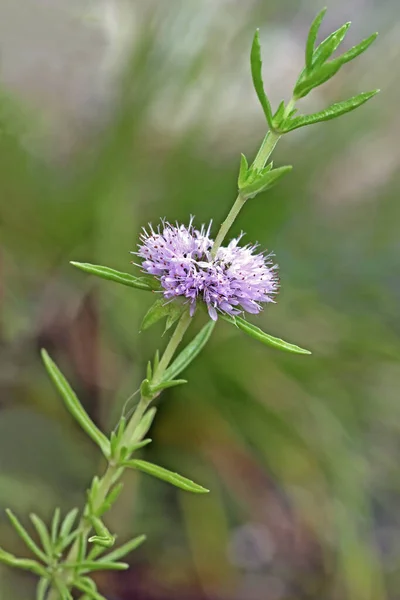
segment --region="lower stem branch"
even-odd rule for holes
[[[175,330],[169,341],[158,366],[154,374],[154,381],[158,383],[161,379],[183,337],[191,322],[189,311],[185,311],[181,317]],[[94,511],[100,508],[119,476],[123,474],[124,468],[116,464],[110,463],[107,468],[99,483],[96,496],[93,500],[93,507]],[[134,413],[127,426],[121,442],[121,446],[132,444],[135,440],[135,432],[147,408],[151,402],[158,394],[151,398],[147,398],[141,397]],[[81,536],[88,537],[92,529],[91,525],[86,518],[82,516],[78,528],[80,533],[71,547],[65,559],[65,562],[75,562],[77,558],[78,554]],[[57,588],[57,582],[53,583],[46,600],[60,600],[60,594]],[[73,583],[70,572],[66,571],[57,579],[72,588]],[[85,508],[82,513],[85,514]]]

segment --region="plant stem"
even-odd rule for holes
[[[181,317],[176,328],[167,345],[154,375],[154,382],[159,383],[173,356],[191,322],[189,311],[185,311]],[[100,481],[96,496],[93,500],[93,508],[95,511],[101,507],[109,492],[116,481],[123,473],[124,468],[114,463],[110,463]],[[141,397],[133,415],[127,426],[121,442],[121,446],[128,445],[135,441],[135,432],[148,406],[151,402],[159,393],[150,398]],[[79,544],[79,539],[82,535],[88,537],[92,529],[91,524],[82,516],[78,527],[80,534],[71,547],[64,562],[75,562],[78,554]],[[47,600],[60,600],[60,597],[56,582],[54,581],[47,597]],[[72,584],[70,573],[64,572],[58,580],[62,579],[67,586]],[[82,513],[85,514],[85,508]]]
[[[228,232],[245,203],[246,199],[239,192],[239,194],[228,215],[222,224],[219,230],[212,248],[211,253],[212,258],[215,258],[218,250],[221,246]],[[260,170],[265,167],[269,158],[282,135],[280,133],[273,131],[268,131],[264,138],[259,150],[251,167],[254,170]],[[288,102],[283,115],[282,120],[285,120],[293,109],[295,104],[295,99],[293,98]]]

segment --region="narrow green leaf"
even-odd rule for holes
[[[0,562],[8,566],[21,569],[26,570],[40,576],[46,576],[46,570],[41,564],[34,560],[28,559],[22,559],[18,558],[11,554],[5,551],[0,548]]]
[[[222,318],[228,322],[235,325],[250,336],[266,345],[290,352],[300,354],[311,354],[311,352],[302,348],[284,341],[284,340],[277,338],[265,333],[259,328],[251,324],[239,317],[231,317],[228,315],[223,315]]]
[[[113,561],[117,561],[139,547],[146,539],[146,535],[141,535],[137,537],[122,545],[110,553],[99,559],[100,564],[103,560],[108,562]]]
[[[79,562],[84,560],[86,556],[87,546],[87,541],[86,536],[83,532],[79,534],[78,541],[78,547],[76,559]]]
[[[143,417],[135,431],[135,440],[140,441],[148,432],[151,426],[155,416],[157,408],[152,407],[145,413]]]
[[[301,116],[297,117],[286,123],[285,128],[285,132],[291,131],[297,128],[316,123],[333,119],[338,117],[359,107],[377,94],[381,90],[372,90],[374,91],[359,94],[345,101],[336,103],[324,110],[314,114]]]
[[[174,303],[167,303],[164,297],[161,297],[156,300],[149,309],[143,318],[141,326],[141,330],[146,330],[154,324],[168,315],[170,310],[169,306]]]
[[[84,430],[100,448],[104,455],[108,458],[110,451],[110,445],[107,438],[97,427],[92,421],[80,403],[76,395],[63,375],[56,365],[52,360],[46,350],[42,349],[41,353],[43,361],[49,375],[62,397],[68,410]]]
[[[247,184],[240,190],[242,195],[246,198],[251,198],[264,191],[270,188],[280,180],[281,178],[292,170],[292,166],[284,166],[271,170],[263,171],[257,179],[251,184]]]
[[[69,535],[78,514],[79,510],[78,508],[74,508],[68,512],[63,521],[61,526],[60,533],[60,539],[63,539]]]
[[[316,39],[323,19],[327,10],[325,6],[318,14],[315,18],[311,25],[308,36],[306,44],[305,60],[307,69],[311,69],[314,50]]]
[[[6,509],[6,513],[11,523],[20,537],[22,538],[27,546],[42,562],[47,563],[49,559],[37,545],[23,526],[17,518],[10,509]]]
[[[349,62],[357,57],[368,49],[370,45],[374,42],[378,35],[378,33],[376,32],[370,36],[359,43],[343,54],[332,61],[332,62],[336,61],[341,66]]]
[[[271,106],[264,89],[264,86],[262,76],[262,67],[261,48],[259,35],[259,31],[257,28],[253,41],[251,52],[251,70],[254,87],[270,128],[273,129],[273,122]]]
[[[278,130],[280,126],[284,115],[285,109],[285,104],[283,100],[282,100],[278,107],[278,108],[276,112],[273,116],[273,120],[274,126]]]
[[[60,600],[73,600],[73,597],[66,583],[65,583],[59,579],[54,579],[54,585],[60,595]]]
[[[335,51],[339,46],[343,40],[351,24],[352,23],[348,22],[331,34],[322,42],[316,49],[313,56],[312,67],[314,69],[322,65]]]
[[[149,462],[137,459],[132,459],[132,460],[124,462],[124,466],[136,469],[167,482],[183,490],[195,493],[208,493],[209,490],[178,474],[170,471],[164,468]]]
[[[152,439],[148,438],[136,443],[129,447],[128,452],[132,453],[144,447],[152,442]]]
[[[79,528],[65,536],[64,538],[60,539],[58,543],[56,548],[57,552],[61,552],[70,546],[80,534],[80,530]]]
[[[83,263],[71,261],[70,264],[83,271],[101,278],[119,283],[131,287],[148,291],[156,289],[150,285],[149,278],[145,277],[136,277],[124,272],[120,272],[111,268],[98,265],[94,265],[89,263]]]
[[[53,517],[51,525],[51,538],[52,544],[54,547],[58,539],[58,535],[60,522],[61,514],[60,508],[56,508]]]
[[[208,341],[215,326],[215,321],[210,320],[201,330],[182,352],[181,352],[170,366],[165,372],[161,382],[173,380],[179,373],[185,369],[200,352]]]
[[[46,595],[50,585],[49,580],[45,578],[41,578],[38,583],[37,585],[36,592],[36,600],[46,600]]]
[[[113,487],[107,496],[100,508],[97,512],[97,514],[100,518],[104,514],[109,511],[112,506],[118,498],[123,488],[123,484],[124,483],[120,482]]]
[[[148,361],[147,365],[146,374],[147,379],[150,380],[152,379],[152,366],[151,361]]]
[[[243,186],[247,178],[248,172],[248,162],[244,154],[241,154],[241,160],[239,173],[238,180],[238,185],[239,189]]]
[[[51,557],[53,554],[53,547],[50,534],[45,524],[37,515],[32,513],[30,514],[30,518],[37,532],[41,542],[43,548],[48,557]]]
[[[167,388],[175,387],[179,385],[186,384],[188,380],[180,379],[176,379],[174,380],[168,381],[164,381],[161,383],[155,386],[151,386],[151,389],[153,393],[157,393]]]
[[[119,571],[126,570],[130,567],[127,563],[107,561],[87,561],[77,562],[63,563],[63,567],[67,569],[75,569],[81,573],[85,573],[104,570],[114,570]]]
[[[87,582],[82,580],[83,579],[79,579],[73,582],[74,587],[83,592],[89,597],[93,600],[107,600],[107,598],[106,598],[100,594],[90,586]]]
[[[304,97],[313,89],[323,84],[335,75],[340,68],[341,65],[334,61],[323,64],[322,66],[315,70],[305,77],[300,77],[293,91],[293,96],[296,100]]]

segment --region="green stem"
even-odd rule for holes
[[[191,322],[189,311],[185,311],[181,317],[175,330],[169,341],[154,375],[154,381],[159,383],[173,356]],[[93,500],[93,507],[95,511],[101,507],[108,494],[118,478],[122,475],[124,468],[111,462],[100,480],[96,496]],[[128,424],[121,442],[121,446],[128,445],[135,441],[135,432],[150,402],[159,394],[155,394],[152,398],[146,398],[142,396],[131,419]],[[83,516],[78,526],[80,533],[71,547],[64,562],[75,562],[78,555],[79,543],[79,539],[81,535],[88,537],[92,528],[86,519]],[[60,597],[56,582],[54,582],[46,600],[59,600]],[[62,579],[66,585],[72,585],[71,574],[64,572],[58,580]],[[85,508],[82,513],[85,514]]]
[[[218,250],[221,246],[227,234],[245,203],[246,199],[239,194],[228,215],[222,224],[215,239],[211,252],[212,258],[215,258]],[[251,167],[254,170],[260,170],[265,167],[269,158],[282,135],[280,133],[273,131],[268,131],[264,138],[259,150]],[[295,100],[293,97],[288,103],[285,109],[282,120],[288,117],[288,116],[293,109],[295,104]]]

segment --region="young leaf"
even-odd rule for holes
[[[112,506],[118,498],[121,492],[124,484],[120,482],[113,487],[107,496],[102,505],[96,514],[100,517],[105,513],[109,511]]]
[[[25,529],[17,518],[10,509],[6,509],[6,513],[11,523],[19,535],[24,541],[27,546],[42,562],[47,563],[49,559],[37,545]]]
[[[87,433],[100,448],[104,455],[108,458],[110,451],[110,445],[107,438],[97,427],[92,421],[80,403],[76,395],[63,375],[46,351],[42,349],[41,353],[43,361],[49,375],[62,397],[68,410],[77,421],[85,432]]]
[[[152,442],[152,439],[148,438],[136,443],[135,443],[127,449],[129,453],[132,453],[144,447]]]
[[[132,459],[132,460],[124,462],[124,466],[131,468],[137,469],[148,474],[167,482],[183,490],[195,493],[208,493],[209,490],[178,474],[170,471],[164,468],[149,462],[137,459]]]
[[[148,432],[151,426],[155,416],[157,408],[153,407],[145,413],[143,417],[135,431],[135,440],[140,441]]]
[[[110,537],[95,535],[89,538],[88,541],[93,544],[96,544],[105,548],[109,548],[113,546],[115,542],[115,538],[112,536]]]
[[[286,122],[285,125],[285,133],[293,130],[297,128],[312,124],[333,119],[353,110],[354,110],[366,102],[377,94],[380,90],[373,90],[373,91],[360,94],[351,98],[348,100],[336,103],[324,110],[314,114],[300,116]]]
[[[185,349],[181,352],[170,366],[165,372],[161,382],[173,380],[181,371],[185,369],[200,352],[207,342],[208,341],[215,326],[215,321],[210,320],[201,330]]]
[[[49,588],[50,583],[48,579],[45,578],[41,578],[38,583],[37,585],[36,592],[36,600],[46,600],[46,595]]]
[[[302,348],[284,341],[284,340],[277,338],[265,333],[259,328],[251,324],[239,317],[231,317],[225,314],[222,318],[228,322],[233,324],[252,337],[265,344],[286,351],[299,354],[311,354],[311,352]]]
[[[243,197],[247,198],[251,198],[264,191],[272,187],[281,178],[292,170],[292,166],[284,166],[272,170],[268,169],[263,171],[258,178],[256,178],[254,182],[250,184],[246,184],[240,191]]]
[[[61,540],[67,537],[70,533],[79,511],[78,508],[74,508],[68,512],[62,523],[60,531],[60,536],[59,536]]]
[[[348,22],[331,34],[317,47],[314,53],[313,58],[313,69],[322,65],[335,51],[339,46],[343,40],[351,24],[352,23]]]
[[[186,384],[188,380],[180,379],[177,379],[169,381],[164,381],[159,384],[155,386],[151,386],[151,391],[152,389],[153,394],[160,392],[166,388],[175,387],[179,385]]]
[[[56,508],[53,517],[51,525],[51,540],[53,547],[54,547],[58,539],[59,526],[60,522],[61,513],[60,508]]]
[[[150,279],[146,277],[136,277],[124,272],[120,272],[111,268],[98,265],[93,265],[89,263],[83,263],[71,261],[70,264],[83,271],[92,275],[128,286],[147,291],[151,291],[158,288],[150,286]]]
[[[110,553],[99,559],[99,564],[103,561],[109,562],[113,561],[117,561],[139,547],[146,539],[146,535],[141,535],[137,537],[122,545]]]
[[[285,104],[283,100],[282,100],[278,107],[278,108],[276,112],[273,116],[273,120],[274,126],[277,130],[280,127],[285,110]]]
[[[247,178],[248,172],[248,162],[244,154],[241,154],[241,158],[240,169],[238,179],[238,188],[240,189],[244,184]]]
[[[51,557],[53,553],[53,548],[51,539],[50,534],[44,522],[36,515],[32,513],[30,514],[30,518],[37,532],[41,542],[43,548],[48,557]]]
[[[312,65],[312,61],[316,39],[323,19],[327,10],[325,6],[315,18],[311,25],[308,36],[306,44],[306,51],[305,55],[306,67],[307,69],[311,69]]]
[[[334,61],[323,64],[323,65],[305,77],[300,77],[296,84],[293,92],[293,96],[296,100],[304,97],[313,89],[323,84],[335,75],[340,68],[342,66]]]
[[[254,37],[251,52],[251,70],[254,87],[270,128],[273,129],[273,122],[271,106],[269,101],[265,93],[262,75],[262,69],[261,48],[259,34],[259,30],[257,30]]]

